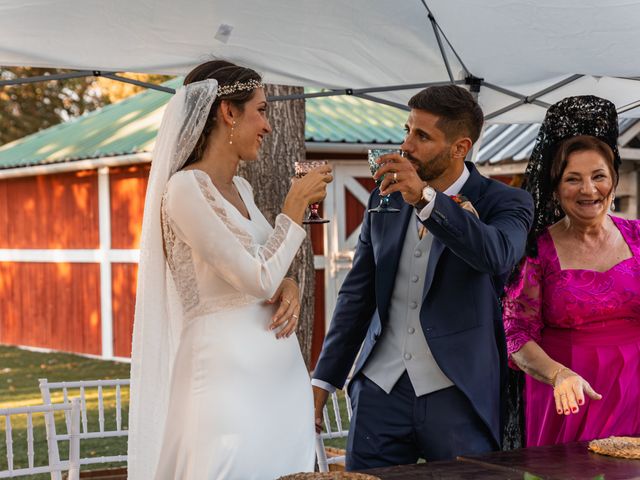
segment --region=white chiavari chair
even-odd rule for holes
[[[38,380],[44,405],[52,405],[52,392],[62,391],[62,402],[67,403],[70,395],[78,395],[80,402],[81,423],[80,440],[114,437],[128,437],[128,431],[123,421],[123,405],[122,394],[123,387],[129,387],[129,379],[78,381],[68,382],[50,382],[46,379]],[[126,450],[124,454],[96,457],[80,458],[80,465],[117,462],[127,462]],[[105,398],[106,394],[115,395],[115,428],[108,428],[105,416]],[[87,401],[97,401],[98,412],[97,425],[93,418],[89,419],[87,413]],[[56,461],[59,455],[57,441],[48,445],[52,463]],[[55,423],[52,416],[48,416],[46,426],[55,434]],[[52,474],[52,480],[61,480],[61,477]]]
[[[328,472],[330,464],[344,463],[345,459],[345,455],[327,457],[325,442],[326,440],[347,437],[349,431],[345,420],[350,422],[352,415],[351,403],[345,390],[341,400],[337,391],[331,394],[328,401],[323,410],[324,429],[320,434],[316,434],[316,452],[318,467],[320,472]],[[347,419],[343,419],[341,412],[341,403],[347,414]]]
[[[0,419],[4,416],[6,458],[7,462],[7,469],[0,471],[0,478],[12,478],[47,473],[60,477],[63,471],[68,471],[68,480],[78,480],[80,468],[80,426],[80,400],[76,398],[64,404],[48,405],[0,409]],[[58,435],[47,428],[47,445],[57,444],[57,442],[65,440],[69,441],[69,460],[62,460],[58,459],[52,463],[50,452],[48,465],[36,465],[34,446],[34,416],[44,415],[44,422],[49,416],[54,418],[55,412],[64,412],[68,422],[68,431],[64,434]],[[16,447],[14,440],[14,423],[19,421],[20,417],[26,417],[27,449],[27,458],[28,466],[16,465],[14,461]]]

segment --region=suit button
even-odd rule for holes
[[[421,257],[422,253],[422,251],[420,250],[415,250],[414,252],[414,256],[417,258]]]
[[[415,329],[413,327],[409,327],[407,331],[409,334],[413,334],[415,333]]]
[[[407,360],[411,360],[412,356],[410,353],[405,353],[404,355],[404,359]]]
[[[411,301],[409,305],[411,309],[416,309],[418,306],[417,302],[413,301],[412,303]]]
[[[411,281],[414,283],[417,283],[419,279],[419,276],[418,275],[414,275],[411,277]]]

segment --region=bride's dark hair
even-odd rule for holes
[[[262,82],[262,78],[258,73],[249,68],[239,66],[225,60],[212,60],[199,65],[189,72],[183,81],[184,85],[208,79],[214,79],[218,81],[219,88],[237,83],[244,83],[252,81]],[[233,93],[218,96],[213,103],[202,132],[194,148],[182,168],[194,163],[201,159],[206,148],[208,139],[216,124],[216,114],[221,100],[229,101],[241,111],[244,111],[244,104],[253,98],[256,89],[238,90]]]

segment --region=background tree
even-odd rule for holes
[[[304,100],[284,101],[271,102],[268,107],[267,116],[273,131],[262,144],[260,161],[241,164],[239,173],[248,180],[254,188],[256,203],[272,225],[276,215],[281,212],[284,199],[290,187],[290,180],[294,174],[294,162],[305,160],[304,130],[305,126],[305,109]],[[314,313],[315,272],[310,238],[308,235],[291,269],[297,276],[301,294],[301,311],[297,333],[304,359],[308,368],[310,363]],[[297,94],[303,93],[303,88],[279,85],[267,85],[266,90],[267,96]]]
[[[0,87],[0,145],[39,131],[108,104],[116,102],[145,89],[144,88],[111,80],[106,78],[89,76],[75,79],[46,81],[35,83]],[[66,72],[64,70],[22,67],[0,68],[0,80],[12,80],[18,78],[32,77]],[[150,83],[161,83],[172,77],[158,75],[136,74],[126,76]]]

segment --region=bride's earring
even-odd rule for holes
[[[615,193],[613,193],[612,196],[611,200],[610,209],[611,211],[615,211]]]
[[[232,124],[231,130],[229,138],[229,144],[232,145],[233,143],[233,136],[234,130],[236,123],[235,119]]]

